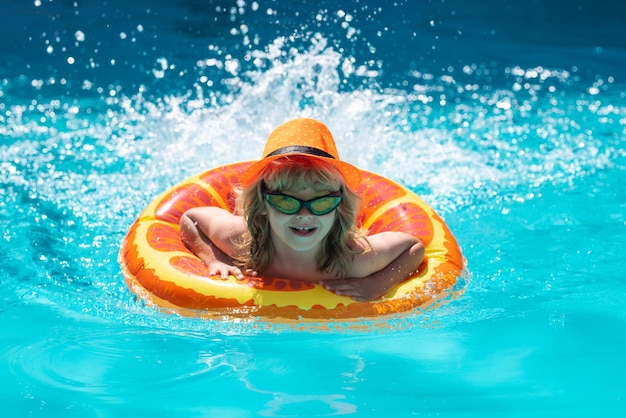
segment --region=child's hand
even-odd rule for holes
[[[237,280],[242,280],[245,278],[243,272],[237,267],[215,260],[208,266],[209,274],[218,276],[224,280],[228,279],[229,275],[233,275]],[[256,276],[256,272],[248,269],[246,271],[246,275]]]
[[[376,300],[386,293],[390,287],[385,280],[373,277],[366,277],[362,278],[352,278],[327,280],[320,283],[326,289],[338,295],[350,297],[356,301],[361,302]]]

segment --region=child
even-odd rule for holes
[[[409,278],[418,268],[424,257],[424,246],[418,238],[404,232],[386,232],[365,236],[356,229],[355,220],[358,210],[359,197],[353,192],[360,182],[360,171],[355,167],[339,159],[333,137],[325,125],[315,120],[302,118],[290,121],[279,126],[268,137],[263,154],[264,158],[250,166],[241,177],[242,190],[238,196],[236,215],[218,207],[200,207],[187,210],[180,220],[181,240],[209,267],[209,272],[225,279],[231,274],[241,281],[244,275],[278,277],[320,283],[328,290],[361,301],[377,300],[394,285]]]

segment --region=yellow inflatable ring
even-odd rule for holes
[[[388,230],[404,231],[419,237],[426,245],[426,257],[419,270],[412,278],[396,286],[378,300],[370,302],[357,302],[349,298],[337,295],[314,283],[268,277],[247,278],[239,282],[232,276],[227,280],[209,275],[206,266],[181,243],[179,232],[179,219],[187,209],[199,206],[218,206],[233,211],[233,189],[238,183],[239,175],[252,163],[241,162],[212,169],[183,181],[152,201],[132,225],[122,243],[119,259],[126,282],[131,291],[147,302],[184,315],[195,315],[212,318],[241,317],[335,319],[368,317],[407,311],[430,303],[455,284],[463,270],[463,258],[457,242],[443,221],[427,204],[406,188],[378,175],[362,170],[362,182],[356,191],[364,198],[359,220],[370,234]]]

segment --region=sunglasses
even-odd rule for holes
[[[275,209],[282,213],[290,215],[298,213],[304,205],[314,216],[321,216],[330,213],[338,207],[341,202],[342,198],[341,192],[334,193],[305,201],[291,196],[280,193],[265,190],[263,193],[265,200]]]

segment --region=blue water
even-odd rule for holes
[[[584,1],[385,1],[333,2],[155,0],[150,2],[112,0],[91,3],[40,0],[27,2],[0,1],[0,250],[0,398],[6,417],[115,417],[137,415],[172,417],[330,416],[559,417],[622,416],[626,411],[626,262],[623,252],[626,242],[626,46],[625,4]],[[256,321],[211,321],[177,317],[143,305],[126,288],[116,260],[120,242],[138,213],[159,193],[190,175],[221,164],[258,157],[269,130],[296,115],[323,119],[335,134],[342,158],[411,187],[443,216],[461,245],[469,267],[456,296],[421,311],[353,323],[285,324]]]

